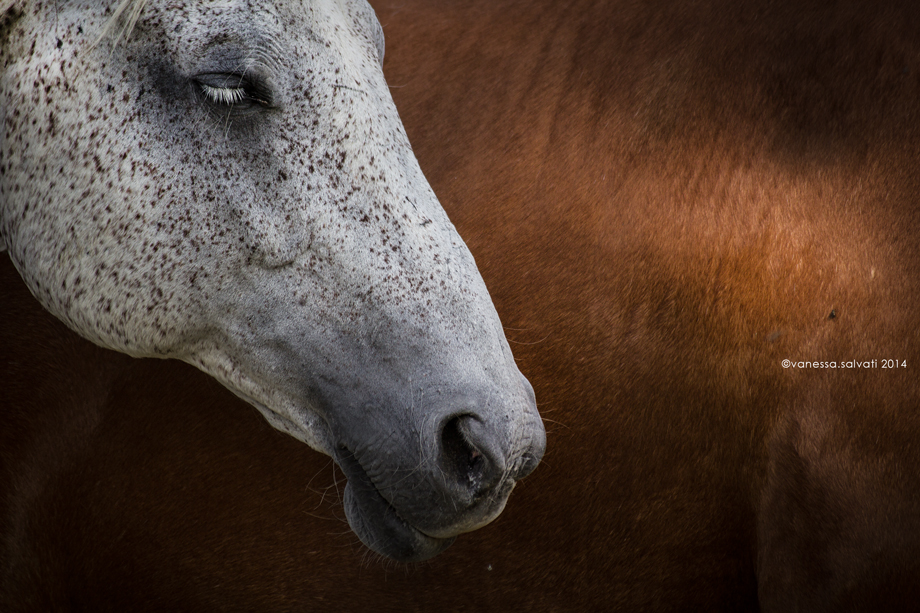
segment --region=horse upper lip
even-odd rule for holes
[[[441,530],[431,527],[421,528],[405,517],[382,493],[353,452],[347,446],[339,445],[336,458],[353,489],[353,493],[366,505],[378,504],[400,521],[404,528],[427,538],[439,541],[452,541],[458,534],[476,530],[490,523],[503,509],[510,493],[516,483],[515,471],[506,471],[486,495],[478,496],[469,500],[467,510],[477,517],[477,521],[448,525]]]
[[[339,445],[339,452],[336,457],[339,464],[353,488],[360,485],[360,492],[364,495],[372,494],[380,499],[406,527],[424,534],[399,514],[398,510],[382,495],[377,487],[353,452],[347,446]]]

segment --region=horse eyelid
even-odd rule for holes
[[[206,97],[216,103],[230,105],[244,100],[247,96],[246,90],[241,87],[232,88],[216,87],[203,83],[198,83]]]

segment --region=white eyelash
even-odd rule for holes
[[[230,105],[242,101],[246,96],[245,88],[225,88],[215,87],[202,83],[201,87],[204,94],[215,103]]]

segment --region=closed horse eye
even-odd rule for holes
[[[234,88],[214,87],[204,83],[200,83],[201,88],[206,97],[218,104],[233,104],[241,101],[246,98],[246,92],[244,88],[238,87]]]
[[[271,105],[271,100],[266,88],[252,83],[241,75],[225,74],[206,74],[198,76],[195,80],[205,98],[215,104],[236,107],[244,107],[248,104],[256,104],[267,107]]]

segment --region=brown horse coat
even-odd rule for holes
[[[427,563],[404,568],[365,554],[344,523],[330,461],[267,427],[257,414],[198,372],[176,363],[131,360],[81,341],[36,308],[4,260],[2,314],[3,610],[77,609],[447,611],[719,610],[816,611],[915,609],[920,597],[920,337],[920,174],[920,12],[907,2],[572,2],[379,0],[374,4],[387,35],[387,77],[421,166],[475,256],[498,308],[521,370],[532,382],[549,431],[545,463],[515,491],[502,517]]]

